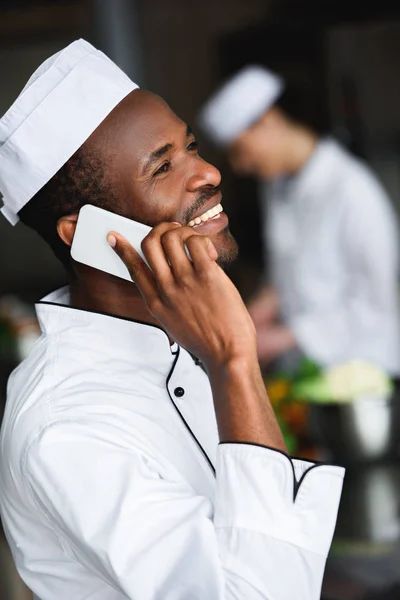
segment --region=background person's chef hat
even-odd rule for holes
[[[4,205],[1,211],[14,226],[19,219],[17,214],[72,156],[120,101],[137,87],[116,64],[86,41],[81,39],[72,43],[60,52],[46,60],[34,73],[17,99],[0,121],[0,191],[3,196]]]
[[[199,113],[198,122],[200,127],[211,140],[218,145],[225,146],[231,143],[244,131],[253,124],[274,104],[281,94],[284,88],[284,82],[278,75],[260,66],[247,66],[240,71],[211,96]]]

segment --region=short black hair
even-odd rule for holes
[[[105,209],[116,211],[118,205],[116,192],[107,177],[107,171],[104,159],[98,151],[84,144],[75,153],[18,213],[21,222],[38,233],[50,246],[57,257],[69,272],[71,263],[70,249],[60,238],[57,231],[57,222],[61,217],[72,214],[77,214],[85,204],[92,204]]]
[[[321,97],[320,89],[312,85],[311,82],[302,80],[298,81],[293,78],[293,80],[286,80],[285,89],[274,105],[279,108],[290,118],[294,121],[304,125],[311,129],[320,136],[324,136],[328,134],[330,130],[330,121],[328,107],[324,97]]]

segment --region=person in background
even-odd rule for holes
[[[288,110],[289,105],[296,106],[292,91],[279,76],[260,66],[247,66],[217,91],[200,110],[199,124],[207,136],[226,151],[231,167],[236,174],[256,177],[259,182],[264,241],[269,269],[269,276],[250,302],[248,307],[258,332],[258,354],[260,362],[265,365],[279,357],[305,355],[323,367],[353,359],[363,359],[379,366],[392,376],[400,374],[400,342],[398,292],[398,235],[396,219],[387,195],[370,169],[332,138],[323,136]]]

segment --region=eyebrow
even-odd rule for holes
[[[143,174],[146,174],[155,163],[170,150],[173,148],[174,144],[168,143],[153,151],[150,155],[143,168]],[[186,137],[190,137],[193,133],[191,128],[188,124],[186,127]]]

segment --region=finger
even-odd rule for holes
[[[133,281],[137,286],[147,304],[151,302],[158,293],[157,286],[152,272],[133,247],[121,234],[111,231],[107,236],[107,241],[126,266]]]
[[[201,237],[189,227],[183,227],[181,228],[164,232],[161,238],[161,243],[174,277],[176,281],[181,281],[185,276],[193,274],[193,264],[186,251],[185,245],[191,237]]]
[[[161,238],[165,232],[172,230],[181,229],[181,225],[178,223],[164,222],[154,227],[148,235],[144,239],[141,245],[143,253],[150,266],[159,285],[162,287],[172,282],[173,277],[170,265],[166,256],[161,242]]]
[[[192,259],[195,270],[199,273],[203,273],[208,271],[218,258],[218,254],[212,241],[206,236],[192,236],[187,240],[186,244]]]

